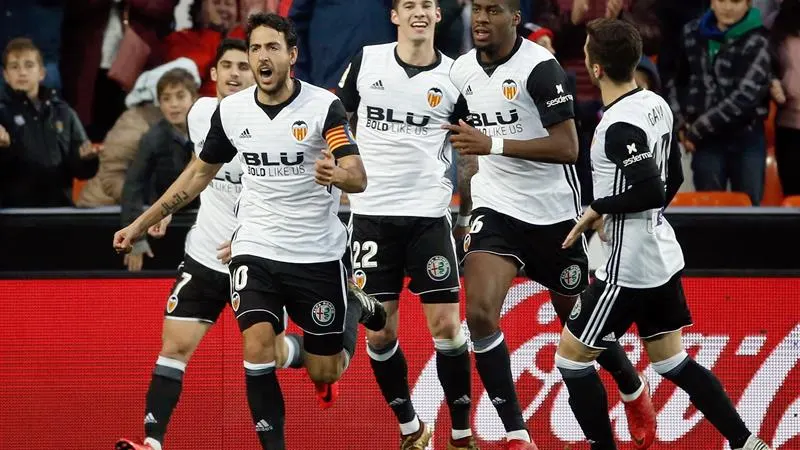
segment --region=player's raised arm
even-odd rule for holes
[[[351,60],[350,64],[346,68],[338,85],[337,94],[341,101],[347,114],[347,117],[350,122],[351,130],[355,133],[355,122],[361,98],[358,88],[357,83],[363,57],[363,52],[359,51]]]
[[[573,163],[577,160],[579,144],[574,119],[574,98],[568,87],[568,80],[562,68],[555,59],[549,59],[538,64],[531,73],[527,81],[527,90],[534,101],[539,112],[542,124],[548,130],[548,136],[526,140],[514,140],[506,139],[502,144],[502,155],[519,158],[533,161],[557,163]]]
[[[316,162],[316,182],[322,185],[334,185],[344,192],[351,193],[363,192],[367,186],[367,176],[359,154],[358,148],[352,135],[344,106],[340,100],[335,100],[331,105],[324,125],[323,134],[328,146],[327,150],[323,151],[323,158]]]
[[[472,210],[471,180],[478,169],[478,161],[476,155],[459,154],[456,161],[457,169],[457,179],[460,203],[457,224],[458,229],[468,227]],[[459,120],[466,120],[469,114],[468,106],[464,96],[460,95],[455,106],[454,111],[451,117],[451,123],[458,123]]]
[[[618,122],[611,125],[606,132],[605,152],[609,159],[614,162],[621,172],[627,185],[622,193],[615,195],[596,199],[590,206],[599,214],[614,213],[631,213],[644,211],[664,206],[665,198],[665,186],[660,174],[653,150],[648,147],[646,132],[639,127],[623,122]]]
[[[130,225],[115,233],[113,245],[118,252],[125,253],[130,251],[132,242],[146,232],[148,228],[187,205],[199,195],[212,180],[224,162],[231,160],[237,152],[225,135],[219,116],[219,107],[211,118],[211,127],[202,151],[200,157],[193,160],[176,180],[158,200],[146,211],[134,220]]]

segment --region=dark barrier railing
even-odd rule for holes
[[[762,273],[800,274],[800,210],[787,208],[676,208],[667,209],[666,217],[675,229],[685,255],[687,272],[695,274],[724,275],[728,273],[758,275]],[[0,210],[0,276],[7,278],[14,277],[21,272],[108,271],[123,270],[122,257],[116,254],[111,247],[113,234],[119,227],[119,207],[109,207],[89,210],[67,209],[41,210]],[[163,239],[150,239],[155,258],[145,258],[144,266],[147,271],[173,271],[182,258],[185,235],[195,219],[193,211],[176,215]],[[346,222],[349,213],[344,206],[340,216]]]

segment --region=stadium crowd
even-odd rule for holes
[[[133,219],[142,206],[153,201],[175,180],[191,158],[185,115],[197,96],[215,95],[209,73],[217,46],[225,37],[244,38],[244,22],[253,11],[275,11],[294,20],[299,33],[299,58],[293,72],[297,78],[334,91],[350,59],[365,45],[394,41],[397,31],[388,18],[391,1],[255,0],[89,0],[78,2],[51,0],[5,0],[0,16],[3,78],[0,82],[0,208],[82,207],[121,205],[123,224]],[[574,95],[580,150],[577,166],[584,206],[593,200],[588,146],[603,112],[599,90],[592,85],[584,68],[583,44],[588,21],[600,17],[620,17],[635,24],[644,39],[644,54],[637,71],[637,83],[668,98],[676,117],[676,128],[684,153],[685,182],[681,191],[736,191],[742,204],[781,206],[800,193],[800,0],[523,0],[520,33],[551,51],[568,73]],[[437,26],[436,46],[452,58],[472,49],[469,0],[441,0],[442,20]]]

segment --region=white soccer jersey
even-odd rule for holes
[[[441,127],[459,117],[466,118],[466,104],[448,76],[453,60],[439,53],[436,63],[426,67],[411,66],[400,60],[396,53],[396,43],[365,47],[352,61],[340,83],[340,95],[347,112],[358,112],[357,135],[360,153],[370,182],[366,192],[349,195],[351,212],[364,215],[438,217],[447,214],[453,190],[452,183],[445,174],[451,164],[452,147],[448,138],[448,132]]]
[[[232,241],[232,256],[251,255],[277,261],[295,263],[314,263],[341,260],[347,245],[345,225],[337,218],[341,191],[334,187],[330,189],[315,183],[315,162],[325,148],[330,148],[336,158],[358,153],[351,136],[344,108],[334,94],[312,85],[295,80],[295,91],[291,98],[281,105],[264,105],[257,101],[257,86],[241,91],[222,100],[211,120],[211,128],[200,158],[209,163],[227,162],[237,156],[243,170],[242,181],[243,189],[235,208],[238,222]]]
[[[475,49],[458,58],[451,69],[450,78],[468,102],[471,124],[488,136],[514,140],[525,140],[548,136],[546,128],[574,117],[573,104],[574,99],[569,90],[565,73],[553,56],[544,48],[527,40],[519,38],[511,54],[505,59],[485,68],[480,63]],[[580,190],[574,165],[535,162],[498,155],[478,156],[479,170],[472,179],[471,188],[474,208],[486,207],[531,224],[544,225],[556,223],[575,218],[580,214]]]
[[[668,104],[659,96],[651,91],[635,90],[609,105],[596,129],[591,149],[594,192],[596,198],[615,196],[625,192],[633,182],[658,175],[665,182],[668,176],[667,169],[673,126],[673,116]],[[608,254],[607,259],[596,271],[596,277],[611,284],[634,288],[649,288],[663,285],[684,266],[683,253],[672,228],[663,216],[663,209],[659,208],[637,213],[615,214],[606,215],[605,229],[609,240],[604,246]]]
[[[200,195],[200,206],[195,223],[187,234],[185,252],[192,258],[206,267],[219,272],[228,273],[227,267],[216,258],[217,250],[220,244],[231,238],[236,225],[236,219],[234,215],[234,206],[242,187],[242,172],[241,165],[237,160],[224,164],[210,184]],[[218,105],[218,100],[214,97],[204,97],[197,100],[189,111],[187,120],[190,137],[197,155],[201,152],[210,128],[211,118]]]

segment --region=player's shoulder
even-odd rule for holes
[[[216,109],[219,103],[217,97],[200,97],[192,105],[188,113],[188,120],[210,118]]]
[[[324,104],[325,108],[327,109],[331,102],[338,100],[338,97],[333,92],[310,83],[300,80],[301,90],[300,95],[306,99],[311,100],[320,105]]]
[[[396,42],[390,42],[392,43],[379,44],[367,45],[363,46],[362,51],[362,57],[371,57],[377,55],[384,55],[387,53],[393,53],[396,46]]]
[[[219,105],[221,113],[224,111],[236,109],[244,104],[251,103],[255,103],[255,95],[256,85],[252,85],[252,86],[230,95],[222,99]]]
[[[451,64],[451,73],[455,73],[459,71],[463,70],[472,65],[477,65],[477,50],[473,48],[471,50],[455,59]]]

